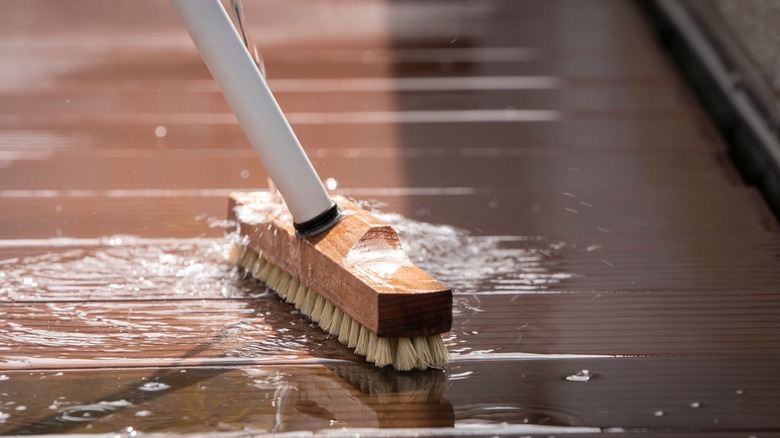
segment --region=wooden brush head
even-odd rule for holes
[[[329,230],[312,237],[297,239],[289,212],[267,192],[232,193],[229,199],[228,218],[237,222],[240,234],[248,239],[247,245],[266,259],[292,275],[380,337],[409,337],[434,335],[449,331],[452,323],[452,291],[422,270],[413,265],[404,252],[394,229],[353,203],[341,197],[334,199],[342,207],[344,218]]]

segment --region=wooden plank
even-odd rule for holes
[[[480,356],[491,353],[588,354],[642,356],[696,355],[703,356],[737,355],[754,354],[773,358],[779,346],[778,298],[769,291],[758,293],[732,291],[704,294],[692,294],[654,291],[650,294],[641,292],[611,293],[496,295],[456,298],[456,316],[452,337],[448,341],[452,352]]]
[[[754,361],[756,357],[742,358],[613,358],[475,362],[458,363],[451,371],[453,377],[445,396],[454,406],[456,422],[471,420],[488,423],[533,424],[601,427],[603,432],[628,432],[635,430],[662,436],[676,432],[740,430],[745,434],[776,431],[779,419],[774,415],[779,381],[774,370],[778,363],[776,359]],[[566,377],[576,375],[584,369],[593,377],[587,382],[567,381]]]
[[[289,306],[268,295],[264,299],[242,300],[212,300],[122,303],[114,301],[108,307],[104,302],[6,306],[2,309],[5,319],[1,333],[3,351],[1,368],[6,369],[80,367],[161,366],[183,365],[189,366],[260,363],[301,363],[334,360],[363,361],[301,316],[290,312]]]
[[[776,236],[758,235],[751,238],[714,239],[710,234],[685,238],[678,236],[551,238],[531,236],[517,238],[477,237],[464,236],[447,227],[437,229],[420,223],[407,223],[397,227],[412,259],[459,295],[479,293],[511,295],[560,291],[598,293],[632,291],[652,293],[719,294],[768,292],[778,283],[777,261],[780,256],[780,245]],[[230,272],[223,263],[229,245],[224,239],[148,240],[116,236],[84,242],[76,241],[65,247],[53,246],[57,240],[37,241],[41,246],[25,247],[25,241],[0,251],[4,270],[2,296],[5,300],[35,302],[97,300],[190,299],[236,297],[255,289]],[[419,240],[424,233],[429,240]]]
[[[694,102],[677,89],[666,87],[620,88],[592,87],[574,87],[521,90],[512,89],[500,90],[485,90],[407,91],[399,90],[371,91],[331,91],[327,84],[322,84],[319,90],[306,90],[304,81],[298,93],[291,89],[274,94],[285,113],[308,112],[327,112],[495,109],[517,108],[547,110],[568,110],[581,112],[610,111],[626,114],[651,114],[663,110],[667,115],[676,114],[687,117]],[[0,114],[66,114],[70,113],[93,114],[107,111],[132,114],[141,112],[200,113],[225,113],[231,111],[217,90],[203,92],[185,91],[108,92],[93,89],[80,92],[74,101],[72,91],[35,92],[35,90],[17,90],[18,94],[0,96]],[[431,89],[437,84],[430,81]],[[311,82],[312,89],[317,83]]]
[[[410,220],[455,227],[473,235],[567,236],[644,235],[757,234],[778,232],[778,224],[758,193],[744,187],[724,187],[718,190],[693,188],[660,194],[646,188],[618,190],[580,189],[571,192],[551,188],[535,189],[457,188],[356,188],[335,190],[356,200],[379,205],[378,212],[401,214]],[[36,239],[58,237],[96,238],[115,235],[128,235],[149,238],[172,238],[219,237],[225,232],[226,205],[230,189],[208,190],[141,190],[0,190],[0,203],[7,210],[0,220],[0,239]]]
[[[93,367],[300,363],[329,360],[363,362],[334,339],[275,299],[263,299],[111,302],[109,307],[104,302],[21,303],[0,305],[5,321],[0,329],[1,369],[77,367]],[[453,330],[444,340],[455,360],[500,358],[508,354],[661,355],[725,356],[753,354],[774,357],[778,347],[780,300],[770,292],[721,291],[707,294],[626,292],[620,293],[597,292],[574,294],[555,293],[469,296],[455,296]]]
[[[10,416],[0,427],[0,433],[109,433],[130,425],[144,433],[213,433],[227,429],[284,432],[349,428],[407,427],[416,429],[413,434],[434,435],[430,429],[505,424],[473,430],[509,435],[527,433],[555,433],[554,427],[589,427],[591,437],[599,429],[634,436],[629,431],[642,429],[636,435],[697,436],[690,429],[705,429],[709,434],[729,431],[739,437],[751,433],[770,436],[779,424],[772,407],[777,405],[779,385],[775,361],[757,361],[752,358],[616,358],[495,361],[457,363],[446,373],[423,373],[400,376],[361,365],[272,366],[232,368],[198,368],[37,371],[27,372],[4,371],[4,400]],[[589,382],[565,381],[565,377],[587,369],[593,377]],[[359,433],[370,436],[378,430],[363,430]]]
[[[602,293],[631,291],[709,294],[767,292],[779,281],[776,266],[779,255],[777,237],[757,235],[751,239],[714,239],[710,236],[683,238],[679,236],[630,238],[626,237],[547,238],[531,236],[517,239],[458,236],[457,230],[405,223],[398,228],[413,260],[460,295],[478,293],[518,294],[561,291]],[[3,284],[0,293],[6,300],[34,302],[96,300],[198,299],[205,298],[241,297],[253,290],[263,291],[243,282],[223,265],[229,244],[224,239],[148,240],[117,236],[85,242],[77,240],[66,247],[51,246],[57,241],[42,240],[37,247],[25,247],[24,243],[2,250]],[[419,240],[422,234],[428,234],[429,240]]]
[[[418,123],[401,126],[387,123],[362,124],[338,123],[323,125],[292,124],[296,134],[313,156],[327,149],[342,149],[352,153],[375,149],[434,149],[451,150],[464,149],[472,154],[485,153],[500,154],[508,149],[532,151],[537,154],[569,152],[573,149],[592,152],[627,153],[636,154],[666,152],[677,154],[706,149],[723,150],[724,146],[711,126],[699,118],[670,119],[652,119],[641,118],[634,120],[623,120],[618,124],[609,119],[565,120],[534,123],[485,122],[480,124],[456,123]],[[240,128],[233,124],[221,126],[197,123],[171,125],[160,122],[137,123],[129,125],[112,123],[90,124],[67,122],[41,124],[27,119],[19,119],[11,126],[3,126],[3,136],[0,148],[13,151],[29,150],[32,143],[38,150],[48,151],[66,147],[70,149],[100,149],[151,148],[159,152],[165,149],[208,149],[213,151],[241,148],[243,158],[249,155],[249,146]],[[159,125],[165,128],[164,137],[157,135]],[[20,139],[26,139],[26,143],[20,144]]]
[[[226,219],[227,192],[218,197],[178,196],[174,190],[168,196],[156,197],[145,197],[142,193],[128,194],[119,191],[114,193],[116,197],[99,197],[89,193],[71,193],[79,197],[68,197],[67,192],[51,197],[51,193],[37,192],[38,198],[13,197],[4,199],[0,193],[0,203],[7,212],[0,220],[0,239],[34,239],[58,237],[80,238],[99,237],[118,235],[165,238],[216,237],[224,235],[225,229],[220,222]],[[6,191],[6,195],[32,195],[37,193],[25,191],[18,193]]]
[[[338,160],[321,159],[314,155],[311,159],[323,179],[334,178],[341,187],[504,187],[541,188],[549,186],[551,177],[562,190],[573,191],[582,188],[638,188],[656,186],[671,189],[698,185],[717,188],[740,184],[739,178],[721,156],[693,155],[656,155],[641,157],[612,154],[572,154],[563,156],[453,157],[416,157],[408,159],[388,160],[357,156]],[[237,160],[232,157],[188,154],[184,151],[159,151],[152,153],[102,156],[84,152],[52,153],[50,158],[59,164],[54,170],[48,160],[24,159],[12,160],[0,176],[0,183],[5,189],[20,190],[58,189],[63,190],[97,190],[104,187],[127,189],[200,189],[209,188],[232,189],[249,189],[267,186],[267,176],[257,160]],[[434,166],[447,170],[446,174],[433,174],[427,170]],[[46,172],[47,178],[39,178]]]

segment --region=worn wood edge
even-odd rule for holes
[[[259,199],[262,192],[249,193],[235,192],[229,196],[228,219],[236,222],[238,231],[247,246],[297,279],[303,284],[318,293],[374,333],[381,337],[408,337],[436,335],[449,331],[452,324],[452,291],[444,285],[410,262],[403,252],[397,234],[393,228],[342,196],[333,199],[343,208],[344,218],[332,228],[316,236],[297,240],[288,211],[278,206],[258,214],[257,218],[262,220],[249,222],[236,211],[240,208],[247,208]],[[394,272],[386,275],[367,268],[376,262]],[[378,244],[380,251],[390,254],[391,260],[380,255],[376,257],[371,252]]]

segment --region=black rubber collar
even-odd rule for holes
[[[313,236],[328,229],[337,223],[343,218],[340,207],[334,202],[330,208],[317,216],[305,222],[293,224],[296,231],[296,238],[304,238]]]

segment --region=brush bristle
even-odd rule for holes
[[[380,367],[391,365],[397,370],[406,371],[415,369],[442,368],[447,364],[449,357],[441,335],[426,336],[410,338],[381,338],[355,320],[314,291],[308,288],[287,272],[269,262],[256,252],[248,248],[237,245],[228,252],[230,261],[244,269],[247,274],[259,280],[275,291],[280,298],[293,305],[313,321],[318,323],[322,329],[337,337],[339,342],[355,349],[355,353],[366,357],[366,360]]]

